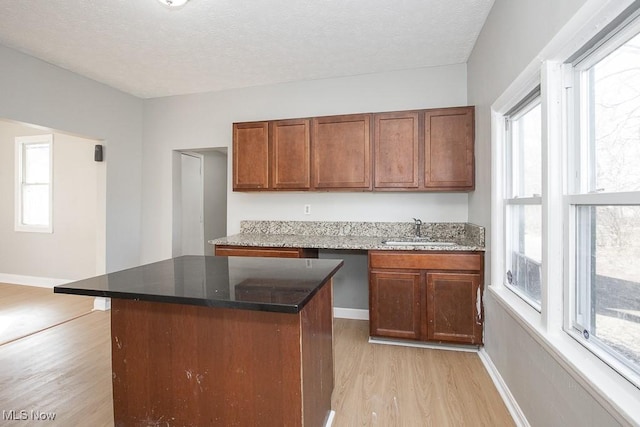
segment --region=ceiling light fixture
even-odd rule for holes
[[[158,0],[160,3],[168,7],[173,8],[178,8],[185,5],[188,1],[189,0]]]

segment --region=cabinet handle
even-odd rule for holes
[[[476,299],[477,320],[478,323],[481,323],[482,319],[482,314],[481,308],[482,310],[481,293],[481,289],[478,285]]]

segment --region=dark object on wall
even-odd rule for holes
[[[95,144],[94,159],[97,162],[102,162],[103,160],[103,146],[99,144],[97,144],[96,146]]]

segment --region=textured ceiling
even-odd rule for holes
[[[466,62],[494,0],[192,0],[180,9],[171,10],[154,0],[0,0],[0,44],[13,48],[137,96],[147,98],[227,89],[293,81],[355,75]]]

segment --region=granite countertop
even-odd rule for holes
[[[309,222],[295,221],[241,221],[241,233],[208,241],[214,245],[251,246],[260,247],[287,247],[348,250],[420,250],[443,251],[484,251],[484,228],[469,223],[425,223],[422,227],[422,236],[437,242],[453,242],[450,246],[431,245],[427,242],[420,245],[390,245],[382,243],[383,240],[407,239],[415,235],[414,223]]]
[[[61,293],[193,305],[288,313],[298,313],[343,264],[342,260],[316,259],[296,259],[198,256],[183,256],[54,287],[54,293]]]

